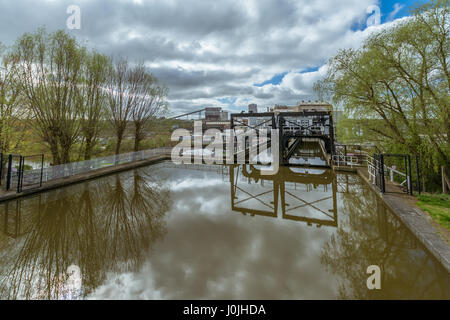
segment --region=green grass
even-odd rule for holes
[[[418,195],[418,200],[417,205],[423,210],[429,213],[434,220],[444,227],[450,230],[450,195],[442,194],[424,194],[419,196]]]

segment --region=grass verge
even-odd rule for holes
[[[442,226],[446,228],[446,229],[450,231],[450,195],[442,194],[423,194],[418,197],[417,205],[423,210],[430,214],[430,216]]]

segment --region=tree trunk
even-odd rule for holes
[[[70,162],[70,151],[67,149],[66,149],[62,151],[61,162],[63,164],[71,163]]]
[[[92,155],[92,140],[90,138],[86,138],[85,147],[84,161],[85,160],[90,160]]]
[[[139,151],[140,138],[137,136],[135,136],[134,150],[135,152]]]
[[[142,139],[142,129],[140,125],[141,124],[135,124],[135,137],[134,150],[135,152],[139,151],[139,146]]]
[[[449,190],[448,186],[449,184],[446,174],[446,170],[445,166],[441,166],[441,170],[442,188],[442,192],[443,194],[447,194]]]
[[[120,154],[120,150],[122,139],[122,135],[118,135],[117,137],[117,141],[116,145],[115,154],[118,155]]]
[[[59,165],[61,162],[58,151],[58,147],[54,143],[50,143],[50,148],[53,160],[53,165]]]

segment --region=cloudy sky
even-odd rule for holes
[[[19,35],[45,25],[48,30],[64,29],[91,47],[112,56],[125,56],[134,61],[144,61],[149,68],[170,90],[169,101],[173,115],[210,106],[217,106],[232,111],[244,110],[249,103],[257,103],[261,111],[275,104],[293,104],[301,100],[315,100],[312,84],[324,75],[327,68],[326,63],[340,48],[358,47],[366,36],[373,31],[409,14],[408,8],[418,1],[412,0],[251,0],[113,0],[0,0],[0,42],[10,46]],[[81,29],[67,29],[67,8],[71,5],[79,6],[81,13]],[[380,8],[382,26],[372,26],[366,22],[377,12],[372,10],[374,4]]]

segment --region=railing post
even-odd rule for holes
[[[405,175],[407,188],[408,190],[408,172],[407,157],[408,156],[404,155],[404,161],[405,171]],[[409,193],[408,191],[407,189],[407,193]]]
[[[419,160],[419,156],[417,155],[415,156],[416,164],[417,181],[417,188],[419,195],[421,194],[420,177]]]
[[[408,186],[409,190],[408,190],[411,195],[413,194],[412,186],[412,182],[411,165],[411,158],[409,154],[408,155],[408,182],[409,182]]]
[[[384,195],[385,192],[385,184],[384,167],[384,158],[383,154],[380,154],[380,159],[381,175],[381,190]]]
[[[17,193],[20,193],[22,190],[22,181],[23,177],[24,159],[22,156],[19,156],[19,164],[18,175],[17,180],[18,178],[17,187]]]
[[[7,178],[6,187],[6,191],[10,190],[11,185],[11,181],[12,163],[12,156],[11,153],[8,157],[8,161]]]
[[[42,154],[41,159],[41,167],[40,182],[40,187],[42,187],[43,172],[44,158],[44,154]]]
[[[0,153],[0,185],[2,184],[3,168],[3,153]]]

